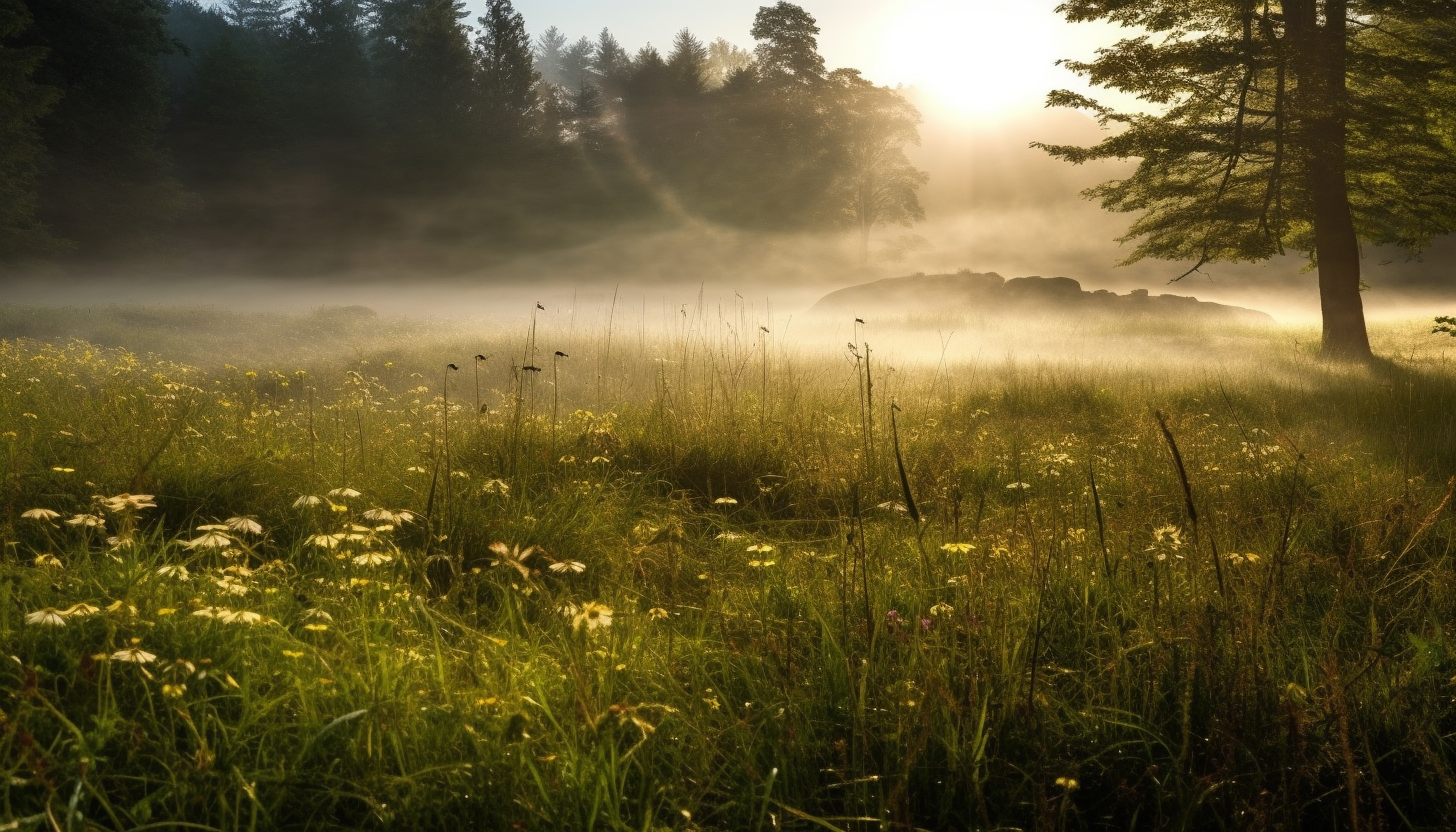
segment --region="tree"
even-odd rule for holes
[[[357,149],[362,139],[372,135],[372,76],[367,54],[359,6],[352,0],[302,0],[284,38],[284,63],[288,70],[292,108],[291,117],[296,135],[317,158],[335,160],[337,151],[342,148]]]
[[[732,75],[747,68],[752,62],[752,54],[720,37],[708,45],[706,83],[709,89],[716,89],[722,87]]]
[[[680,95],[689,97],[698,95],[707,90],[708,51],[702,42],[685,27],[675,35],[672,50],[667,59],[668,67]]]
[[[564,60],[568,40],[567,35],[552,25],[537,39],[534,50],[536,70],[545,81],[552,84],[565,86],[568,82]]]
[[[1131,92],[1159,109],[1153,113],[1123,114],[1068,90],[1051,93],[1048,104],[1091,109],[1105,127],[1117,124],[1120,130],[1091,148],[1037,144],[1073,164],[1102,159],[1139,159],[1132,175],[1088,190],[1108,210],[1141,213],[1122,240],[1140,242],[1125,263],[1147,258],[1192,261],[1191,273],[1214,261],[1259,261],[1292,249],[1306,253],[1318,271],[1325,356],[1362,360],[1371,356],[1361,300],[1360,243],[1395,244],[1414,251],[1456,225],[1456,156],[1437,128],[1441,114],[1433,111],[1433,79],[1451,71],[1456,20],[1449,0],[1197,0],[1068,0],[1059,7],[1069,21],[1106,20],[1149,32],[1105,48],[1092,61],[1067,64],[1096,84]]]
[[[821,32],[814,18],[800,6],[781,0],[775,5],[758,9],[750,35],[759,42],[755,49],[761,77],[770,84],[812,85],[823,80],[825,75],[825,62],[817,50],[817,35]]]
[[[39,217],[58,235],[77,242],[79,254],[92,257],[152,250],[166,237],[187,199],[160,144],[166,117],[166,84],[158,58],[177,48],[164,23],[168,5],[161,0],[29,0],[34,26],[20,37],[18,44],[48,49],[34,76],[37,82],[62,91],[62,97],[39,123],[47,156],[39,186]]]
[[[286,0],[227,0],[222,4],[223,14],[231,24],[250,31],[280,36],[286,31],[288,6]]]
[[[874,85],[854,70],[835,70],[827,79],[834,92],[833,131],[840,144],[838,190],[843,220],[858,232],[862,264],[868,262],[870,233],[873,228],[892,223],[908,226],[925,217],[916,192],[928,179],[928,174],[915,168],[904,154],[906,145],[919,145],[918,125],[922,119],[915,107],[896,91]]]
[[[498,145],[517,141],[528,133],[530,117],[537,105],[535,87],[540,78],[533,66],[533,53],[522,15],[514,10],[510,0],[487,0],[485,14],[478,19],[480,30],[475,52],[481,103],[481,115],[487,137]]]
[[[16,257],[38,254],[53,247],[55,242],[37,218],[39,198],[36,190],[43,151],[38,123],[59,99],[59,90],[35,83],[33,76],[46,54],[44,47],[13,47],[9,41],[25,32],[31,25],[31,18],[22,0],[0,0],[0,261]]]
[[[471,119],[474,100],[474,63],[467,34],[460,22],[467,14],[460,0],[391,0],[382,6],[376,23],[374,52],[383,103],[383,116],[398,153],[410,159],[413,172],[449,173],[466,154],[473,139]]]
[[[631,70],[631,58],[609,30],[604,28],[598,37],[593,58],[592,69],[598,84],[609,97],[616,97],[620,95],[623,82]]]

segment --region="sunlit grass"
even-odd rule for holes
[[[1456,381],[1440,341],[1413,324],[1376,332],[1391,360],[1370,370],[1319,364],[1287,330],[1246,333],[1219,362],[1116,360],[1117,341],[1099,358],[918,362],[857,329],[855,352],[775,343],[751,320],[725,328],[673,324],[654,337],[575,331],[375,339],[364,353],[203,370],[83,343],[0,342],[0,423],[6,553],[0,567],[0,821],[25,829],[129,828],[176,820],[211,828],[841,829],[1438,827],[1455,811],[1456,666],[1448,623],[1456,619],[1448,479],[1456,470]],[[533,374],[528,337],[572,357]],[[487,363],[480,380],[444,369],[472,355],[519,356]],[[1192,510],[1169,448],[1175,442],[1184,464]]]

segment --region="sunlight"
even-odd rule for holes
[[[914,0],[888,29],[883,44],[883,64],[896,81],[924,88],[948,113],[968,117],[981,117],[1015,110],[1040,108],[1049,89],[1067,85],[1068,73],[1053,65],[1058,57],[1058,19],[1049,3],[1002,3],[989,0]]]

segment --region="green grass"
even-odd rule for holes
[[[863,364],[815,343],[793,347],[685,323],[658,335],[540,329],[534,363],[520,334],[400,325],[299,338],[296,357],[273,342],[253,364],[182,337],[90,312],[115,345],[148,338],[206,370],[83,343],[0,342],[0,462],[4,467],[0,609],[0,828],[759,830],[782,829],[1442,829],[1456,813],[1456,581],[1448,480],[1456,470],[1456,381],[1445,346],[1412,323],[1379,330],[1385,362],[1368,370],[1322,364],[1310,357],[1308,332],[1233,331],[1199,363],[1184,332],[1176,360],[1145,357],[1158,342],[1126,333],[1040,333],[1135,359],[882,360],[872,334],[873,407],[864,400]],[[303,321],[221,318],[209,326],[283,333]],[[908,517],[890,427],[892,400],[910,494],[922,519]],[[1157,414],[1163,413],[1184,465],[1196,523]],[[121,493],[155,495],[154,508],[102,502]],[[517,568],[491,546],[539,548]],[[251,516],[264,531],[223,530],[200,528]],[[82,603],[59,627],[26,621]],[[606,607],[610,623],[588,627],[585,612]],[[39,507],[60,513],[54,521],[21,516]],[[475,370],[488,415],[475,414]],[[63,521],[93,515],[105,529]]]

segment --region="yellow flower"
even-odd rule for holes
[[[97,614],[101,611],[96,606],[83,602],[72,605],[62,613],[67,617],[84,617]]]
[[[1056,778],[1055,784],[1069,792],[1076,790],[1080,786],[1077,780],[1073,778],[1063,777]]]
[[[179,698],[186,692],[186,685],[179,683],[175,684],[167,683],[162,685],[161,691],[164,697],[171,698]]]
[[[53,554],[47,553],[37,555],[34,561],[35,566],[47,568],[63,568],[63,565],[59,558]]]
[[[282,653],[285,656],[296,659],[301,658],[305,655],[302,651],[287,650],[283,650]]]
[[[303,629],[313,632],[322,632],[329,629],[329,625],[320,623],[305,624]]]
[[[660,607],[656,607],[649,610],[648,613],[649,617],[655,620],[665,619],[669,617],[668,611]]]
[[[738,501],[734,498],[724,496],[726,497],[721,497],[714,500],[714,504],[723,505],[737,505]]]
[[[941,545],[941,550],[951,553],[962,554],[967,554],[975,549],[975,545],[971,543],[958,542],[954,543],[946,543]]]
[[[156,615],[161,616],[166,616],[174,614],[178,611],[176,608],[165,607],[156,610]]]

